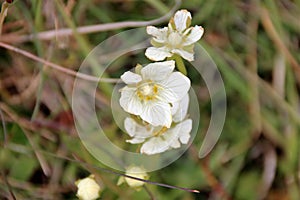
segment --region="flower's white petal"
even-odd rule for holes
[[[169,149],[169,145],[167,141],[164,140],[160,137],[152,137],[152,138],[145,142],[142,146],[140,152],[149,155],[151,155],[164,152]]]
[[[131,100],[135,94],[136,89],[134,88],[125,86],[125,87],[120,90],[121,94],[121,96],[119,102],[122,108],[126,111],[128,110],[128,105]]]
[[[190,52],[186,51],[182,49],[173,49],[171,52],[179,55],[183,58],[189,61],[194,61],[194,54]]]
[[[187,144],[190,137],[190,132],[192,128],[192,120],[188,119],[178,124],[173,128],[170,129],[161,136],[162,137],[164,138],[164,142],[165,140],[168,144],[170,148],[178,148],[181,146],[180,142],[183,143],[181,144]],[[179,142],[178,140],[180,140],[181,141]]]
[[[168,129],[171,125],[172,121],[171,108],[170,104],[162,101],[157,101],[153,102],[148,102],[148,103],[144,105],[144,109],[143,113],[140,114],[140,117],[145,121],[149,123],[154,126],[166,126]]]
[[[171,57],[172,56],[172,52],[171,54],[165,47],[155,48],[157,47],[151,47],[147,48],[145,53],[146,57],[153,61],[161,61],[168,57]]]
[[[191,31],[190,32],[185,39],[183,43],[184,46],[190,45],[196,42],[201,39],[202,36],[204,32],[204,29],[200,26],[194,26],[196,27],[191,27]]]
[[[185,30],[187,28],[188,20],[191,20],[192,18],[191,13],[186,10],[179,10],[181,11],[177,11],[174,16],[174,22],[177,30],[181,32]]]
[[[174,72],[165,80],[160,83],[161,84],[163,89],[160,91],[159,96],[166,101],[172,103],[179,101],[186,95],[190,87],[190,82],[189,78],[188,78],[181,73],[179,72]]]
[[[144,80],[160,81],[166,79],[173,71],[175,67],[175,62],[174,60],[170,60],[170,61],[159,62],[151,63],[146,66],[143,69],[142,67],[141,73]]]
[[[179,101],[181,100],[180,96],[177,95],[172,89],[165,85],[164,84],[166,83],[162,83],[160,87],[159,88],[159,97],[160,99],[168,102],[172,104],[171,111],[171,115],[172,113],[172,108],[174,103]],[[175,107],[178,105],[174,105]],[[165,80],[164,82],[166,82]]]
[[[137,123],[132,118],[129,117],[125,118],[124,123],[124,125],[125,129],[130,136],[133,137],[136,135],[136,125]]]
[[[135,84],[141,81],[142,81],[142,77],[138,74],[128,71],[129,72],[126,72],[122,75],[121,76],[122,81],[126,83],[127,84]]]
[[[127,132],[131,137],[135,137],[137,139],[143,139],[150,137],[152,135],[153,129],[150,125],[147,127],[139,124],[133,119],[129,117],[127,117],[124,121],[124,125],[125,129]]]
[[[171,112],[172,116],[174,116],[179,108],[180,104],[180,101],[176,101],[178,102],[174,102],[172,103]]]
[[[190,138],[190,133],[192,129],[192,120],[190,119],[188,119],[184,121],[176,125],[177,126],[173,129],[178,129],[179,133],[179,139],[182,144],[187,144]]]
[[[180,146],[180,142],[178,140],[180,133],[180,129],[175,127],[173,128],[171,128],[166,131],[161,137],[168,143],[169,148],[179,148]]]
[[[187,144],[189,140],[192,127],[192,120],[188,119],[178,124],[173,128],[168,129],[164,134],[158,137],[153,137],[151,138],[143,144],[141,149],[141,153],[144,153],[150,155],[164,152],[171,148],[178,148],[181,146],[180,142],[183,144]]]
[[[126,140],[126,142],[133,144],[139,144],[144,142],[145,140],[146,139],[138,138],[134,138],[130,140]]]
[[[169,145],[170,147],[176,149],[174,148],[179,148],[181,145],[179,141],[177,140],[179,139],[176,139],[172,140],[172,141]]]
[[[176,122],[180,122],[186,117],[188,109],[189,103],[189,96],[187,93],[180,102],[177,102],[172,105],[177,104],[178,104],[178,106],[176,112],[172,115],[173,117],[173,121]]]
[[[143,105],[139,98],[137,97],[136,92],[136,88],[133,88],[125,86],[125,87],[121,89],[121,96],[119,102],[121,106],[125,111],[135,115],[141,115],[139,114],[143,112]]]
[[[164,42],[166,40],[168,32],[168,28],[167,27],[161,28],[157,28],[153,26],[147,26],[146,30],[148,34],[154,36],[156,40],[160,42]]]

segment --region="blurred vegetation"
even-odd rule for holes
[[[244,0],[220,1],[188,0],[181,3],[180,8],[188,9],[193,15],[192,25],[202,25],[206,31],[200,42],[216,63],[222,75],[226,89],[228,105],[226,121],[220,140],[207,158],[199,160],[197,153],[204,135],[198,134],[192,146],[179,160],[159,171],[150,173],[151,181],[200,190],[199,194],[147,184],[147,188],[156,199],[237,199],[246,200],[259,199],[282,200],[287,199],[300,200],[300,137],[299,133],[300,123],[299,95],[300,77],[300,0]],[[71,92],[73,78],[58,71],[47,68],[42,64],[34,61],[15,52],[0,47],[0,107],[1,113],[0,140],[0,199],[75,199],[76,191],[75,180],[94,173],[101,182],[103,188],[102,199],[151,199],[147,190],[136,191],[125,185],[117,186],[118,176],[92,168],[65,158],[77,159],[95,166],[105,167],[91,156],[81,143],[74,127],[71,108],[66,96]],[[173,0],[147,0],[143,1],[121,0],[57,0],[53,1],[27,0],[16,0],[10,5],[3,27],[0,41],[27,51],[44,59],[76,71],[90,50],[102,41],[115,34],[130,28],[124,28],[81,35],[75,33],[71,36],[63,36],[48,40],[36,38],[29,41],[18,40],[20,36],[68,27],[74,29],[81,26],[126,21],[152,20],[166,14],[175,5]],[[199,133],[205,133],[210,119],[210,101],[205,84],[197,81],[198,77],[190,69],[190,75],[201,92],[198,95],[200,104],[201,118]],[[116,77],[139,63],[149,62],[142,56],[129,56],[113,62],[107,72],[109,76]],[[122,145],[124,138],[112,120],[105,117],[103,121],[111,139],[118,145]],[[99,91],[100,107],[109,106],[110,96],[103,86]],[[167,25],[166,20],[158,26]]]

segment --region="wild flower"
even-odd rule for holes
[[[153,26],[147,26],[147,33],[153,36],[151,41],[152,47],[147,48],[145,54],[150,60],[157,61],[161,61],[165,59],[174,55],[178,55],[185,59],[189,61],[194,61],[194,45],[202,36],[205,30],[200,26],[190,27],[192,18],[191,13],[186,10],[180,10],[175,13],[174,17],[171,18],[169,22],[168,27],[161,28],[157,28]]]
[[[130,71],[124,73],[121,78],[127,85],[119,91],[121,91],[120,105],[126,112],[140,117],[144,121],[154,126],[162,126],[168,128],[170,128],[172,121],[172,105],[180,101],[187,93],[190,88],[190,80],[180,72],[173,72],[175,65],[175,61],[167,61],[163,62],[159,62],[151,63],[142,68],[138,65],[135,73]]]

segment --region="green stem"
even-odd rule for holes
[[[177,68],[182,74],[187,75],[187,71],[184,63],[182,59],[179,55],[173,55],[173,57],[176,63]]]

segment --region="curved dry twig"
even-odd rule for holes
[[[120,81],[120,79],[108,78],[100,78],[71,70],[54,63],[50,62],[39,57],[26,51],[20,49],[5,43],[3,41],[23,42],[30,41],[34,39],[47,40],[51,39],[54,37],[65,36],[73,34],[73,30],[68,28],[64,29],[54,30],[49,31],[41,32],[37,34],[33,34],[20,36],[16,36],[10,35],[0,37],[0,47],[2,47],[20,54],[25,56],[31,59],[44,64],[45,66],[50,67],[57,70],[69,75],[83,79],[89,81],[95,82],[99,82],[116,83]],[[157,24],[169,19],[178,8],[181,4],[181,0],[175,0],[175,4],[173,8],[165,15],[159,18],[153,20],[147,21],[131,21],[111,23],[79,27],[76,30],[78,33],[83,34],[105,31],[123,28],[134,27],[138,27]]]
[[[50,67],[57,70],[69,75],[89,81],[96,82],[116,83],[120,81],[120,79],[108,78],[100,78],[93,76],[85,74],[71,70],[67,68],[61,66],[57,64],[50,62],[35,55],[28,52],[15,47],[8,44],[6,44],[2,42],[0,42],[0,47],[2,47],[20,54],[25,56],[31,59],[44,64],[45,66]]]
[[[287,47],[281,39],[278,33],[275,29],[274,25],[270,17],[270,15],[267,9],[266,8],[262,8],[261,11],[261,20],[262,24],[270,38],[274,43],[278,50],[280,52],[286,57],[292,68],[295,74],[295,75],[299,85],[300,83],[300,66],[297,61],[293,56]]]
[[[175,0],[175,4],[174,6],[168,13],[161,17],[153,20],[147,21],[129,21],[110,23],[93,25],[78,27],[76,30],[77,33],[82,34],[94,33],[97,32],[113,30],[124,28],[143,27],[143,26],[154,25],[161,23],[165,21],[168,21],[169,19],[179,7],[181,3],[181,0]],[[5,42],[9,42],[20,43],[24,42],[33,41],[34,39],[45,40],[50,40],[56,37],[67,36],[72,35],[74,31],[70,28],[63,28],[65,29],[52,30],[48,31],[40,32],[36,34],[22,35],[20,36],[12,34],[3,35],[0,39],[0,41]]]

